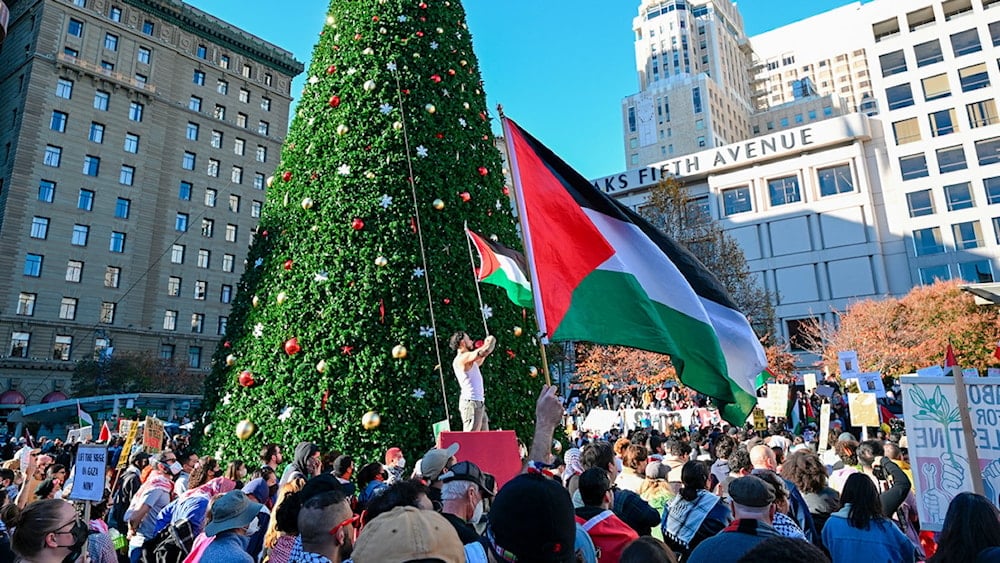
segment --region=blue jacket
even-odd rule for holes
[[[247,538],[237,534],[233,531],[225,531],[217,534],[215,538],[202,554],[201,561],[216,563],[254,563],[254,559],[246,552]]]
[[[824,526],[822,533],[823,542],[831,556],[832,563],[852,563],[862,561],[875,561],[889,563],[913,563],[915,559],[915,549],[910,541],[891,520],[886,519],[872,520],[867,531],[851,526],[847,518],[850,510],[850,504],[846,504],[841,510],[832,514]]]
[[[733,521],[727,528],[720,533],[701,542],[684,562],[689,563],[735,563],[756,545],[772,537],[780,537],[779,533],[769,524],[757,520],[739,519]]]

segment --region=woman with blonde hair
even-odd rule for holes
[[[236,484],[236,488],[241,489],[246,484],[245,481],[248,471],[244,462],[237,460],[229,463],[224,473],[224,477],[231,480]]]
[[[297,510],[289,510],[290,506],[283,506],[288,498],[301,490],[306,481],[301,478],[296,478],[285,484],[280,489],[264,539],[265,560],[269,563],[288,563],[298,532],[297,527]]]
[[[58,499],[44,499],[29,504],[15,517],[15,529],[11,538],[11,547],[18,556],[20,561],[27,563],[59,563],[63,561],[74,561],[82,555],[84,544],[88,536],[88,526],[77,514],[72,504]]]

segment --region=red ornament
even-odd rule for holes
[[[328,104],[331,108],[335,108],[339,106],[341,101],[339,96],[335,95],[329,99]]]
[[[379,16],[376,15],[372,17],[372,21],[374,22],[378,22],[379,20]]]
[[[238,380],[239,384],[244,387],[248,387],[252,386],[256,383],[255,379],[253,375],[250,371],[245,370],[240,373]]]
[[[417,228],[415,216],[410,218],[410,224],[411,230],[415,235],[417,232]]]
[[[335,65],[331,65],[327,67],[326,71],[327,75],[334,74],[337,70]]]
[[[478,174],[479,172],[480,176],[486,176],[488,173],[488,169],[485,167],[479,167],[478,170]]]
[[[463,202],[469,202],[471,199],[471,194],[468,193],[470,192],[461,192],[459,195]]]
[[[282,180],[286,182],[291,180],[293,174],[289,171],[284,171],[282,175]]]
[[[330,392],[328,388],[327,390],[325,390],[321,400],[321,409],[325,411]]]
[[[231,344],[229,341],[225,341],[223,345],[226,348],[231,348]]]
[[[435,136],[438,139],[442,139],[444,138],[444,134],[442,133],[436,133]]]
[[[289,356],[294,355],[301,351],[301,347],[298,343],[297,338],[293,337],[284,343],[284,350]]]
[[[425,34],[421,31],[418,31],[415,33],[417,37],[423,37],[424,35]]]
[[[380,323],[384,324],[385,316],[385,307],[384,300],[380,298],[379,304]]]
[[[443,300],[443,304],[448,305],[452,302],[451,301],[449,298],[444,298]]]
[[[441,76],[437,74],[434,74],[430,76],[431,80],[436,83],[440,83],[442,80]]]
[[[410,90],[408,89],[403,89],[402,92],[407,95],[411,94],[410,93]]]
[[[505,185],[502,189],[502,191],[503,195],[508,196],[510,191],[508,187],[506,186]]]
[[[509,349],[505,351],[507,355],[510,359],[514,359],[516,356],[515,352],[512,350]]]
[[[359,33],[358,33],[354,36],[354,40],[360,40],[362,37],[363,36]]]
[[[454,69],[448,69],[447,73],[448,73],[449,76],[455,76],[456,72]]]
[[[427,9],[428,5],[426,3],[422,2],[418,5],[421,9]]]
[[[480,112],[479,115],[481,119],[481,120],[486,121],[487,119],[486,113],[484,112]]]
[[[285,270],[291,270],[293,265],[293,259],[289,259],[284,262],[283,266]]]
[[[474,347],[478,349],[478,348],[482,347],[484,343],[483,340],[476,340],[474,343]]]
[[[261,233],[263,237],[267,238],[269,233],[267,232],[269,231],[265,230]]]
[[[356,218],[352,220],[351,226],[354,230],[358,230],[358,231],[363,229],[365,225],[362,219],[358,218]]]

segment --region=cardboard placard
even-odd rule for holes
[[[845,374],[856,373],[860,371],[857,352],[853,350],[844,351],[838,352],[838,363],[840,376],[845,378]]]
[[[806,373],[803,375],[804,381],[804,387],[806,394],[809,394],[812,390],[817,388],[817,377],[815,373]]]
[[[886,392],[882,378],[882,374],[878,372],[859,373],[856,378],[859,391],[863,393],[874,393],[877,398],[886,398]]]
[[[107,447],[103,445],[82,445],[78,447],[74,469],[74,477],[69,499],[99,502],[103,499],[107,462]]]
[[[93,430],[92,426],[87,426],[82,428],[73,429],[68,432],[67,439],[67,443],[85,442],[93,439]]]
[[[878,408],[875,395],[870,393],[848,393],[849,408],[852,424],[855,426],[872,426],[876,427],[880,425]]]
[[[128,465],[131,455],[131,451],[136,439],[139,425],[137,421],[125,420],[124,419],[119,422],[119,433],[126,436],[116,469],[123,469]]]
[[[755,431],[766,431],[768,427],[765,413],[763,409],[757,407],[754,408],[752,413],[753,423],[753,427]]]
[[[787,416],[788,406],[788,384],[767,384],[767,397],[758,399],[758,404],[764,411],[766,416],[779,418],[783,418]]]
[[[145,420],[143,435],[143,446],[148,453],[157,453],[162,450],[165,432],[162,421],[154,417],[147,416]]]
[[[829,447],[829,437],[831,413],[831,405],[828,403],[823,403],[821,406],[819,433],[819,451],[822,452],[826,451]]]

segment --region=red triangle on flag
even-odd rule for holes
[[[947,348],[945,362],[945,368],[950,367],[958,365],[952,345],[949,343]]]
[[[998,342],[995,348],[993,355],[997,360],[1000,360],[1000,342]]]
[[[111,432],[109,427],[107,421],[105,421],[102,426],[98,439],[99,442],[106,442],[110,440],[111,436]]]

